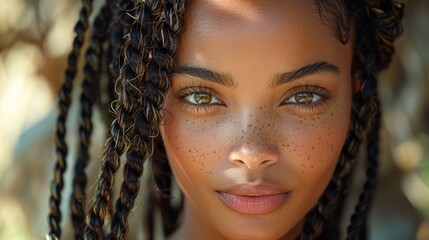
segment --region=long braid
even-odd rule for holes
[[[354,159],[360,145],[365,138],[369,122],[379,121],[379,112],[378,107],[374,103],[372,95],[376,94],[376,80],[374,75],[372,78],[363,78],[358,84],[361,89],[353,96],[352,114],[354,121],[353,130],[347,138],[336,169],[332,178],[327,188],[314,209],[309,213],[304,225],[302,233],[298,239],[315,239],[322,232],[325,219],[330,210],[334,207],[340,195],[344,194],[345,184],[349,176],[350,171],[354,166]],[[402,32],[399,21],[402,18],[403,4],[399,2],[392,3],[393,15],[388,17],[384,15],[380,18],[381,22],[375,28],[381,28],[380,33],[376,32],[378,39],[375,40],[376,44],[367,39],[363,36],[373,35],[367,25],[362,25],[365,29],[357,30],[358,41],[363,41],[357,44],[356,55],[353,62],[353,72],[366,71],[375,72],[387,67],[394,51],[393,42]],[[356,232],[365,220],[366,212],[370,197],[370,193],[375,183],[375,176],[377,161],[376,153],[378,148],[376,140],[373,140],[371,147],[371,154],[376,154],[369,157],[370,163],[367,170],[367,180],[365,184],[364,197],[361,197],[360,205],[357,208],[357,212],[353,218],[355,223],[359,219],[359,224],[352,224],[350,231]],[[375,44],[379,49],[367,49]],[[358,55],[363,52],[369,54],[365,57]],[[375,14],[381,15],[379,10],[373,10]],[[375,56],[375,51],[380,53]]]
[[[84,78],[82,82],[82,91],[80,99],[81,103],[81,118],[79,131],[80,143],[78,157],[74,167],[73,190],[70,203],[72,216],[72,221],[75,234],[75,239],[80,239],[84,224],[85,214],[84,208],[87,179],[85,172],[85,169],[90,159],[89,152],[92,129],[92,109],[98,94],[97,88],[98,80],[100,76],[101,59],[102,45],[105,40],[104,36],[106,32],[108,24],[109,9],[106,4],[101,10],[94,22],[94,31],[90,39],[90,44],[86,52],[86,61],[84,67]]]
[[[149,186],[149,202],[154,202],[154,204],[160,211],[163,224],[164,235],[167,236],[171,234],[177,227],[179,223],[178,220],[183,207],[183,195],[180,196],[176,205],[173,203],[171,187],[172,189],[172,173],[167,158],[164,146],[161,140],[159,139],[156,144],[154,153],[152,159],[152,166],[153,182]],[[154,216],[154,209],[147,208],[146,224],[153,222]]]
[[[380,118],[381,119],[378,99],[373,101],[373,102],[376,115],[374,116],[372,130],[369,135],[367,143],[367,159],[366,176],[366,180],[364,184],[363,189],[359,197],[358,203],[355,208],[355,211],[351,218],[351,222],[347,230],[348,234],[346,238],[351,240],[356,239],[366,239],[366,234],[363,230],[367,228],[365,224],[372,195],[375,186],[376,180],[376,175],[378,164],[378,154],[379,148],[378,144],[379,138]]]
[[[153,240],[155,237],[155,214],[158,209],[161,211],[163,225],[165,225],[165,222],[170,222],[170,219],[164,219],[163,211],[171,211],[171,204],[164,204],[164,199],[170,199],[171,195],[171,170],[167,161],[165,150],[163,146],[162,140],[158,137],[155,142],[154,150],[151,161],[152,169],[151,173],[152,173],[151,179],[148,183],[148,192],[146,200],[146,207],[144,215],[143,228],[148,239],[149,240]]]
[[[54,169],[54,178],[51,183],[51,191],[49,203],[50,205],[50,212],[48,218],[49,229],[48,237],[52,239],[57,239],[61,238],[61,213],[60,209],[62,190],[64,185],[63,176],[67,166],[66,161],[68,150],[67,143],[65,142],[66,128],[66,121],[71,103],[71,93],[73,86],[73,82],[76,76],[77,68],[77,63],[83,42],[85,33],[88,27],[88,17],[92,10],[92,0],[82,0],[83,5],[80,11],[79,19],[74,29],[75,35],[72,50],[68,57],[68,66],[65,72],[65,79],[59,91],[59,115],[57,121],[55,138],[56,152],[56,161]]]
[[[124,48],[125,54],[124,63],[121,69],[119,78],[121,82],[122,89],[118,91],[119,97],[118,107],[122,109],[118,114],[118,122],[125,135],[126,149],[126,162],[124,166],[124,181],[121,186],[119,199],[116,201],[115,212],[112,218],[111,227],[111,232],[108,239],[123,239],[127,230],[127,218],[136,198],[139,187],[139,178],[143,171],[143,162],[148,156],[151,150],[151,140],[148,136],[153,135],[153,130],[150,128],[151,124],[148,119],[143,119],[142,114],[146,107],[149,107],[147,101],[143,105],[143,98],[146,98],[139,89],[143,78],[147,77],[146,68],[149,57],[149,47],[153,38],[153,30],[155,19],[153,12],[146,3],[142,3],[140,7],[131,13],[136,20],[131,29]],[[146,137],[141,136],[140,131],[144,131]],[[140,124],[136,128],[135,124]],[[142,129],[138,129],[141,125]]]
[[[371,80],[369,86],[362,86],[362,90],[370,99],[372,112],[375,116],[373,124],[368,141],[367,150],[368,154],[366,172],[366,180],[361,194],[355,208],[354,213],[351,218],[351,222],[347,230],[347,239],[366,239],[366,227],[365,223],[373,189],[375,184],[377,164],[378,144],[378,133],[380,125],[380,117],[379,102],[376,90],[376,81],[374,73],[386,67],[390,63],[392,55],[394,51],[393,43],[394,39],[402,33],[402,28],[399,22],[402,17],[404,5],[400,2],[395,1],[388,4],[386,2],[368,1],[367,3],[368,7],[367,10],[371,23],[376,26],[373,41],[377,42],[376,47],[373,51],[373,55],[364,54],[368,51],[360,51],[362,55],[361,59],[367,63],[364,74]]]
[[[106,141],[102,159],[101,167],[97,182],[98,182],[97,189],[93,199],[93,203],[88,212],[87,223],[84,234],[86,239],[95,239],[104,238],[105,233],[104,233],[103,229],[105,218],[109,216],[112,212],[110,204],[113,193],[115,173],[117,172],[120,166],[120,157],[124,152],[126,148],[126,136],[124,136],[124,128],[120,123],[130,120],[123,120],[130,117],[128,117],[122,113],[125,111],[120,103],[116,100],[112,102],[113,106],[113,115],[118,117],[112,121],[108,137]],[[112,0],[116,2],[109,1],[109,3],[112,8],[112,15],[114,20],[119,20],[110,26],[117,30],[120,26],[124,27],[128,25],[132,18],[127,15],[127,9],[132,9],[133,7],[132,2],[128,1],[124,4],[124,1],[120,0],[116,1]],[[113,51],[111,55],[117,57],[110,59],[109,67],[110,73],[107,77],[109,83],[115,81],[118,74],[113,74],[112,65],[118,65],[111,62],[117,62],[119,57],[119,51]],[[118,37],[115,35],[115,39],[112,40],[112,32],[109,38],[110,39],[109,46],[114,46],[118,45]],[[115,34],[120,34],[116,30]]]
[[[387,67],[391,61],[392,56],[394,52],[393,42],[402,32],[402,26],[400,22],[403,16],[404,4],[400,1],[367,1],[367,10],[371,23],[375,25],[374,39],[376,48],[368,55],[368,51],[356,51],[363,55],[361,57],[363,63],[366,63],[364,68],[363,77],[368,79],[367,84],[361,86],[361,90],[364,96],[368,98],[368,109],[365,114],[370,114],[374,116],[369,129],[369,135],[367,145],[367,153],[366,180],[353,214],[351,218],[351,222],[347,230],[347,239],[366,239],[366,226],[365,224],[373,190],[376,182],[376,173],[378,162],[378,148],[380,121],[381,116],[377,91],[377,83],[375,73]],[[362,43],[363,48],[369,48],[369,47]]]
[[[126,62],[122,69],[124,77],[123,82],[125,89],[122,103],[130,110],[134,110],[133,121],[129,131],[130,146],[126,154],[126,161],[124,167],[124,181],[121,187],[120,196],[116,203],[115,213],[112,219],[110,239],[123,239],[127,232],[127,219],[133,205],[139,189],[139,179],[143,171],[143,162],[152,155],[154,146],[154,139],[159,133],[159,124],[161,120],[160,110],[164,101],[163,96],[169,87],[169,80],[173,71],[173,58],[177,50],[178,40],[177,36],[180,29],[182,17],[180,13],[184,10],[184,2],[166,2],[164,6],[157,2],[146,1],[140,9],[141,11],[137,18],[137,22],[133,26],[130,33],[130,41],[126,49]],[[146,36],[151,37],[154,45],[150,53],[147,64],[144,64],[145,54],[137,54],[148,43],[140,40],[145,37],[145,24],[154,25],[154,31]],[[156,16],[155,22],[146,22],[147,10]],[[133,106],[133,102],[128,99],[140,102],[139,106]],[[141,60],[146,68],[141,70]],[[137,80],[136,84],[130,81]]]

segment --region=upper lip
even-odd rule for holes
[[[218,192],[222,192],[235,195],[242,196],[252,196],[256,197],[259,196],[263,196],[274,195],[289,192],[283,188],[283,187],[264,182],[247,182],[249,183],[244,183],[238,184],[220,191]]]

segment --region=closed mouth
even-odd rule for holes
[[[242,214],[253,215],[259,215],[268,214],[275,211],[283,206],[287,202],[290,197],[291,193],[290,191],[285,192],[281,192],[272,187],[260,186],[256,186],[240,185],[232,188],[228,191],[216,191],[217,195],[224,204],[231,209]]]

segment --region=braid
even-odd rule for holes
[[[81,117],[79,133],[80,139],[80,146],[77,160],[75,164],[75,169],[73,181],[73,192],[71,198],[71,207],[73,227],[75,232],[75,239],[79,238],[83,228],[85,215],[84,212],[85,192],[87,181],[85,170],[90,158],[89,154],[90,142],[92,131],[92,122],[91,118],[92,114],[92,109],[98,94],[96,90],[97,82],[100,77],[101,51],[104,39],[103,40],[103,35],[107,30],[109,10],[107,6],[104,6],[94,21],[94,32],[90,39],[90,45],[86,53],[86,60],[84,68],[84,73],[85,77],[82,83],[81,104]]]
[[[347,138],[332,178],[327,188],[314,209],[308,214],[303,227],[302,233],[298,239],[315,239],[321,234],[326,217],[329,212],[334,206],[347,187],[346,183],[349,178],[350,171],[354,166],[355,158],[360,145],[365,138],[367,131],[371,129],[368,145],[368,156],[367,179],[364,185],[364,190],[361,194],[360,199],[352,219],[352,224],[348,229],[349,239],[360,239],[358,234],[363,224],[364,224],[372,190],[375,184],[375,178],[378,159],[377,157],[378,147],[378,133],[380,117],[379,102],[376,96],[377,92],[377,83],[375,73],[388,66],[394,52],[393,41],[403,32],[399,21],[402,17],[404,5],[398,1],[394,1],[391,6],[387,7],[392,11],[390,15],[372,8],[374,4],[368,3],[368,7],[375,16],[379,18],[379,22],[375,23],[375,34],[368,27],[369,24],[355,24],[366,29],[357,29],[356,33],[357,39],[355,55],[352,71],[356,74],[363,70],[362,80],[358,83],[360,90],[354,95],[352,104],[353,130],[349,134]],[[375,39],[368,39],[364,36],[375,36]],[[373,44],[374,40],[377,44]],[[371,46],[375,45],[375,49]]]
[[[178,222],[179,217],[182,210],[183,199],[180,199],[179,206],[174,206],[172,202],[171,190],[172,186],[172,175],[170,167],[168,163],[166,154],[164,146],[161,140],[159,139],[156,144],[154,153],[152,158],[152,162],[153,184],[149,184],[150,193],[149,197],[151,202],[154,202],[154,205],[160,210],[163,223],[164,232],[165,236],[169,235],[177,228]],[[148,208],[146,223],[152,222],[154,218],[154,213],[153,209]]]
[[[366,178],[363,189],[361,193],[349,226],[347,230],[347,239],[366,239],[366,228],[365,224],[372,193],[375,186],[376,178],[376,172],[378,164],[378,150],[379,132],[381,117],[379,105],[380,105],[377,92],[377,81],[375,76],[376,72],[387,67],[391,61],[392,56],[394,52],[393,42],[402,32],[402,25],[399,23],[403,15],[404,5],[401,1],[366,1],[367,5],[367,10],[370,20],[375,27],[374,35],[375,49],[371,49],[371,45],[362,40],[361,46],[363,50],[357,49],[356,53],[361,54],[360,58],[365,66],[363,69],[362,78],[366,80],[365,85],[363,81],[361,88],[362,95],[367,99],[367,109],[362,109],[359,115],[371,115],[371,120],[369,123],[369,132],[367,144],[367,155]],[[373,51],[364,51],[368,49]]]
[[[83,42],[85,33],[88,27],[88,17],[92,10],[92,0],[83,0],[83,5],[80,11],[79,19],[74,29],[75,33],[72,50],[68,57],[68,66],[65,72],[65,79],[59,91],[59,115],[57,121],[57,130],[55,135],[56,155],[56,161],[54,169],[54,178],[51,183],[50,206],[50,212],[48,218],[49,229],[48,237],[52,239],[59,239],[61,236],[61,226],[60,228],[61,216],[60,206],[61,200],[61,193],[64,185],[63,176],[66,169],[66,160],[68,149],[66,141],[65,143],[66,127],[66,121],[71,101],[70,95],[73,87],[73,81],[76,75],[77,69],[77,63]]]
[[[367,159],[366,176],[366,180],[364,184],[363,190],[360,194],[358,202],[355,208],[355,211],[351,218],[351,222],[347,230],[348,235],[346,239],[366,239],[366,233],[362,230],[366,229],[365,224],[372,193],[374,189],[376,181],[376,173],[378,165],[378,149],[379,151],[378,143],[379,139],[380,117],[379,101],[377,99],[373,101],[376,114],[373,120],[373,125],[372,130],[369,135],[367,143]]]
[[[110,204],[113,193],[114,181],[114,176],[120,165],[120,156],[125,152],[125,140],[123,128],[120,126],[120,122],[123,122],[124,110],[118,101],[113,101],[114,108],[113,109],[113,114],[118,117],[112,121],[108,137],[106,141],[105,148],[103,154],[97,189],[93,200],[93,204],[89,211],[88,215],[87,226],[85,230],[85,239],[97,239],[102,236],[104,236],[103,229],[104,221],[111,211],[110,208]],[[126,21],[131,21],[131,17],[123,17],[128,16],[126,13],[126,8],[122,8],[119,12],[114,10],[112,9],[113,15],[120,14],[121,25],[124,26]],[[130,8],[134,7],[128,0],[126,6],[119,3],[108,3],[111,7],[115,4]],[[113,82],[114,78],[114,74],[113,75],[108,76],[108,82]],[[109,45],[117,44],[110,39]],[[117,59],[111,59],[112,63]]]
[[[131,27],[130,33],[124,48],[125,54],[124,64],[121,69],[119,80],[121,81],[122,89],[119,93],[119,99],[118,106],[122,111],[118,112],[118,122],[125,135],[126,151],[126,161],[124,167],[124,181],[121,186],[120,194],[115,206],[115,212],[112,218],[111,227],[111,232],[108,239],[123,239],[127,231],[127,221],[128,215],[132,208],[139,189],[139,179],[143,171],[143,162],[150,154],[152,150],[152,143],[149,136],[156,134],[151,127],[156,116],[143,116],[144,110],[150,111],[147,96],[142,96],[141,87],[136,84],[142,84],[142,78],[147,76],[145,69],[149,55],[148,45],[151,44],[152,32],[151,28],[155,25],[150,23],[155,22],[152,10],[144,2],[141,7],[132,12],[137,21]],[[143,24],[139,25],[140,20]]]
[[[164,101],[163,96],[169,87],[169,79],[173,71],[173,58],[177,50],[178,39],[177,35],[180,30],[182,15],[185,6],[184,2],[165,2],[164,7],[157,2],[148,1],[142,4],[141,11],[130,32],[130,40],[125,48],[126,55],[125,64],[122,68],[124,93],[121,102],[129,111],[133,111],[133,124],[128,123],[129,129],[129,149],[126,154],[126,162],[124,166],[124,181],[121,187],[120,194],[115,207],[115,213],[112,218],[110,238],[123,239],[127,232],[127,219],[133,205],[139,189],[139,179],[143,171],[143,162],[152,155],[154,148],[154,139],[159,133],[159,124],[161,120],[160,110]],[[147,24],[152,25],[154,29],[150,31],[145,28]],[[150,54],[145,55],[145,49],[150,48]],[[154,24],[146,18],[155,18]],[[137,106],[132,105],[137,101],[141,103]],[[147,69],[142,69],[141,61]]]

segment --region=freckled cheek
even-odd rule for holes
[[[179,121],[176,120],[162,127],[163,139],[170,162],[174,160],[173,164],[178,166],[181,170],[186,172],[186,174],[213,174],[214,165],[223,158],[219,151],[219,138],[217,135],[216,131],[212,131],[206,126],[190,119],[186,119]]]
[[[348,118],[343,118],[339,121],[334,121],[333,116],[335,116],[330,114],[316,119],[308,119],[301,121],[297,121],[292,131],[288,133],[290,137],[285,140],[287,144],[284,153],[287,159],[290,159],[290,164],[296,173],[317,178],[323,175],[330,176],[334,169],[344,143],[348,127]]]

